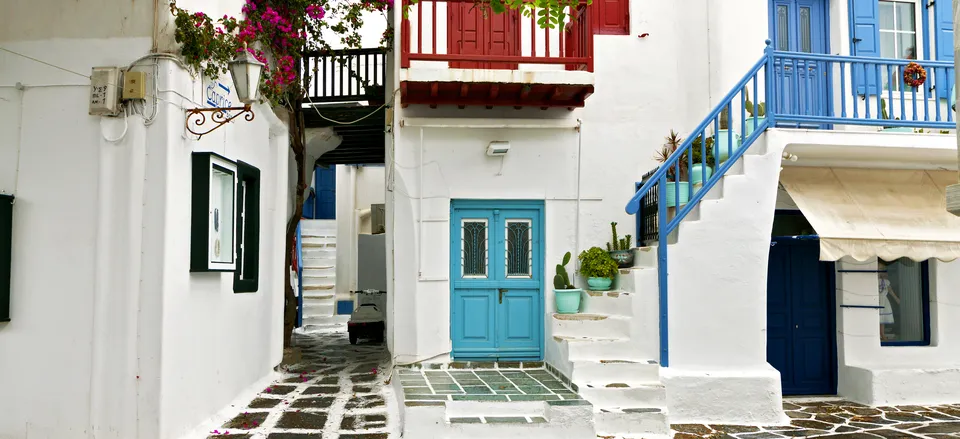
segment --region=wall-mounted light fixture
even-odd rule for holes
[[[510,142],[506,141],[493,141],[488,144],[486,152],[487,155],[493,157],[501,157],[506,155],[510,149]]]
[[[255,116],[250,105],[258,99],[259,87],[264,65],[245,49],[227,64],[239,99],[245,105],[241,107],[205,108],[188,109],[185,125],[188,131],[200,137],[215,130],[221,126],[243,115],[246,121],[252,121]],[[191,126],[191,119],[195,126],[199,127],[205,124],[207,118],[205,113],[212,113],[211,119],[216,125],[205,131],[194,131]],[[233,115],[228,115],[227,111],[239,111]]]

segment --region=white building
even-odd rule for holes
[[[5,0],[0,8],[0,190],[2,201],[13,195],[12,226],[0,219],[0,267],[9,264],[11,274],[0,268],[0,384],[4,388],[0,411],[0,438],[190,438],[189,432],[237,399],[261,390],[272,379],[282,354],[282,287],[288,273],[283,269],[285,224],[291,211],[288,176],[290,158],[286,127],[267,105],[255,104],[253,121],[236,120],[200,138],[186,130],[186,110],[239,104],[230,75],[214,80],[191,77],[172,56],[151,54],[177,52],[172,43],[172,19],[167,2]],[[122,72],[145,72],[144,99],[126,100],[118,117],[90,116],[92,85],[108,87],[118,78],[90,80],[94,67],[119,67]],[[177,5],[212,15],[239,14],[242,1],[180,1]],[[232,260],[245,274],[207,270],[229,268]],[[206,192],[211,172],[223,185]],[[219,171],[213,173],[204,161],[216,156]],[[220,206],[206,205],[208,192],[219,199]],[[10,245],[2,237],[12,235],[12,257],[3,258]],[[201,235],[210,236],[211,263],[206,260],[208,248]]]
[[[944,188],[956,180],[955,112],[950,108],[954,77],[951,3],[908,0],[772,0],[649,2],[618,0],[593,3],[566,34],[538,29],[530,18],[507,14],[480,19],[467,3],[423,1],[412,7],[395,40],[394,79],[386,86],[400,97],[388,121],[387,172],[388,344],[396,363],[445,368],[480,366],[461,362],[542,361],[576,385],[593,407],[596,433],[665,433],[665,423],[779,424],[787,420],[780,405],[784,395],[836,395],[871,405],[960,401],[960,345],[953,335],[960,307],[949,286],[960,281],[960,222],[944,212]],[[584,293],[579,315],[557,315],[551,279],[562,256],[611,242],[611,221],[639,240],[634,267],[620,270],[612,293]],[[658,196],[655,154],[672,128],[688,140],[718,134],[719,155],[735,157],[704,178],[705,190],[682,183]],[[412,421],[447,419],[446,431],[468,431],[448,421],[465,413],[458,399],[412,403],[407,395],[405,432],[418,431]],[[900,79],[910,59],[925,67],[926,82],[913,90]],[[753,119],[744,110],[746,100],[767,105],[765,118]],[[495,415],[498,406],[472,407],[470,416]],[[728,109],[731,133],[719,129],[721,110]],[[657,218],[674,218],[679,195],[681,218],[658,225]],[[487,154],[505,143],[506,154]],[[736,135],[743,140],[740,150],[729,139]]]

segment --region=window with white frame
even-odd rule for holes
[[[907,59],[918,59],[918,44],[920,40],[918,21],[919,14],[917,13],[918,3],[912,0],[879,0],[879,20],[880,56],[884,58]],[[884,77],[884,89],[890,88],[889,84],[893,81],[893,89],[897,91],[902,84],[902,78],[897,68],[890,77]]]

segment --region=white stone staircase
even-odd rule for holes
[[[634,314],[639,304],[638,295],[630,292],[632,281],[626,279],[633,270],[623,270],[620,289],[604,292],[584,291],[580,314],[554,314],[552,332],[559,352],[560,364],[551,364],[557,373],[570,380],[576,391],[593,405],[595,430],[598,437],[649,438],[669,438],[665,387],[660,381],[658,364],[642,348],[645,343],[638,343],[635,335],[641,332]]]
[[[329,323],[336,312],[336,260],[337,255],[336,242],[337,229],[336,220],[313,220],[303,219],[301,225],[303,264],[303,325],[313,325]]]

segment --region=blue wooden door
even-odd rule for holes
[[[828,53],[827,28],[827,7],[824,0],[772,0],[772,14],[770,28],[773,47],[778,51],[823,54]],[[830,105],[826,76],[830,71],[830,66],[822,61],[794,60],[777,60],[775,67],[776,79],[776,104],[781,112],[794,115],[807,116],[828,116]],[[816,123],[804,126],[819,127]]]
[[[819,262],[819,241],[788,238],[775,238],[771,244],[768,267],[767,352],[767,361],[781,373],[782,391],[784,395],[823,395],[836,393],[836,360],[834,312],[834,294],[831,280],[834,275],[833,263]]]
[[[543,204],[534,202],[486,202],[471,200],[453,201],[451,221],[451,338],[453,346],[452,356],[457,359],[541,360],[543,347],[543,229]]]
[[[316,198],[315,202],[316,208],[315,219],[336,219],[336,167],[332,165],[328,167],[317,166],[315,176],[315,186]]]

